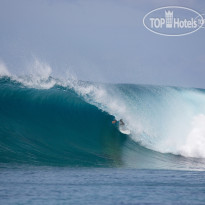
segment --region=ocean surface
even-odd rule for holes
[[[1,199],[0,197],[1,204],[83,204],[87,205],[92,204],[204,204],[205,200],[205,172],[158,170],[152,170],[117,168],[79,168],[57,167],[46,167],[42,166],[38,167],[34,166],[4,166],[6,165],[0,167],[0,182],[1,186],[0,193]]]
[[[0,80],[0,204],[205,204],[205,94],[205,90],[201,89],[127,84],[106,84],[80,81],[72,78],[64,80],[56,79],[49,76],[44,78],[29,76],[25,77],[3,76]],[[118,121],[122,119],[131,134],[127,135],[120,133],[118,123],[112,124],[113,119]]]

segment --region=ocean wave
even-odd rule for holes
[[[105,84],[80,81],[72,77],[63,80],[51,77],[51,68],[46,64],[41,64],[37,61],[34,67],[35,71],[39,65],[44,72],[39,71],[30,75],[20,77],[8,75],[8,70],[4,67],[0,80],[0,117],[1,121],[0,130],[0,162],[22,162],[79,165],[80,166],[92,165],[99,166],[121,166],[125,165],[132,166],[154,166],[152,161],[156,162],[156,155],[161,165],[158,167],[163,167],[166,160],[174,166],[179,166],[173,160],[173,153],[179,159],[180,155],[188,158],[183,158],[186,162],[195,158],[202,159],[199,164],[203,164],[203,158],[205,158],[205,132],[204,128],[205,116],[205,92],[201,89],[189,89],[173,87],[123,84]],[[127,127],[131,132],[130,136],[125,136],[119,131],[117,126],[111,123],[114,119],[118,120],[123,119]],[[149,162],[139,164],[139,158]]]

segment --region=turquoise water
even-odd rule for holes
[[[205,172],[181,171],[155,170],[124,169],[114,168],[78,168],[56,167],[11,166],[1,165],[0,172],[0,200],[1,204],[86,204],[170,204],[204,204],[205,200]]]
[[[195,89],[188,89],[150,86],[128,85],[117,85],[95,84],[87,82],[71,82],[66,85],[56,80],[55,84],[47,88],[41,88],[25,84],[25,82],[20,82],[11,78],[3,77],[0,82],[0,162],[5,163],[15,163],[37,165],[66,166],[105,167],[124,167],[150,169],[167,169],[204,170],[205,166],[204,136],[205,134],[204,126],[205,118],[205,95],[203,90]],[[119,131],[117,126],[112,124],[112,120],[122,118],[126,125],[131,132],[131,135],[124,135]]]
[[[205,204],[205,180],[204,176],[205,166],[205,131],[204,127],[205,121],[205,94],[203,89],[188,89],[172,87],[122,84],[102,84],[73,80],[63,81],[50,77],[46,80],[37,82],[31,79],[12,77],[0,77],[0,204]],[[132,134],[125,135],[119,131],[118,125],[111,124],[114,119],[118,120],[122,119]]]

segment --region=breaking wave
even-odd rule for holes
[[[110,167],[117,166],[148,168],[179,168],[204,169],[205,148],[205,91],[201,89],[190,89],[171,87],[125,84],[105,84],[80,81],[72,77],[62,80],[51,77],[51,69],[47,64],[42,65],[37,61],[34,66],[41,67],[44,72],[40,71],[26,77],[11,76],[5,66],[1,65],[2,73],[0,79],[0,163],[25,163],[55,165],[86,166],[106,166]],[[122,119],[132,134],[128,135],[121,134],[117,126],[112,124],[113,119],[118,120]]]

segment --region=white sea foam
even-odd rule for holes
[[[6,66],[3,61],[0,61],[0,76],[10,76],[10,74]]]
[[[56,82],[52,77],[51,79],[52,70],[50,66],[47,63],[39,61],[40,60],[36,59],[29,65],[28,71],[25,76],[19,77],[15,76],[14,79],[20,82],[26,86],[41,89],[48,89],[54,86]]]
[[[196,116],[195,116],[192,121],[189,134],[188,134],[186,139],[184,143],[179,150],[179,154],[183,155],[187,157],[192,157],[205,158],[205,116],[204,114],[200,114]]]

